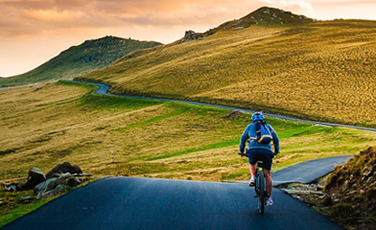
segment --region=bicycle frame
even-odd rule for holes
[[[265,203],[266,199],[266,187],[263,169],[263,163],[262,161],[258,161],[257,163],[256,174],[256,181],[255,188],[256,196],[254,196],[258,198],[258,211],[260,214],[264,214]]]

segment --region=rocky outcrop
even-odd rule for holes
[[[33,189],[37,199],[48,198],[52,197],[57,195],[63,191],[68,187],[75,187],[79,185],[83,182],[89,179],[93,174],[83,173],[79,167],[68,162],[65,162],[56,166],[45,176],[41,170],[35,167],[34,167],[29,170],[28,177],[25,184],[19,183],[1,183],[2,187],[7,191],[13,192],[25,190],[29,190]],[[29,197],[26,197],[19,202],[23,203],[27,203],[32,201],[33,199]]]
[[[328,180],[325,186],[325,190],[329,192],[339,194],[343,194],[341,202],[351,199],[347,198],[347,194],[353,193],[357,194],[364,195],[370,190],[376,187],[376,148],[370,148],[364,151],[350,159],[349,162],[342,166],[337,166],[334,172]]]
[[[336,222],[344,226],[348,229],[357,229],[361,230],[376,229],[376,148],[374,147],[361,152],[353,157],[345,165],[336,166],[335,170],[328,178],[323,187],[314,185],[301,185],[289,187],[286,191],[295,197],[304,201],[308,204],[316,208]]]
[[[72,174],[68,172],[62,174],[58,177],[53,177],[46,180],[45,182],[41,183],[34,187],[34,193],[36,194],[37,198],[37,199],[48,198],[58,195],[61,192],[66,188],[69,187],[75,187],[79,185],[83,182],[89,177],[93,175],[91,174],[79,173]]]
[[[331,213],[330,217],[332,218],[349,229],[376,229],[376,148],[369,148],[350,159],[345,165],[336,167],[334,172],[328,179],[324,189],[330,198],[333,204],[328,207]]]
[[[34,192],[35,194],[39,194],[41,192],[45,191],[47,187],[49,184],[50,183],[53,181],[59,179],[57,178],[50,178],[34,187]]]
[[[185,36],[182,38],[180,43],[184,43],[188,41],[199,40],[203,39],[203,34],[201,33],[197,33],[191,30],[185,32]]]
[[[28,175],[27,181],[25,183],[22,187],[22,190],[28,190],[32,189],[37,185],[40,183],[44,182],[46,179],[45,175],[43,173],[39,168],[35,167],[34,167],[29,170]]]
[[[48,198],[50,198],[58,195],[65,190],[66,187],[67,189],[67,186],[63,184],[57,184],[54,188],[49,190],[47,189],[37,194],[37,199]]]
[[[67,173],[73,174],[78,173],[82,173],[82,171],[79,167],[68,162],[63,162],[65,163],[60,164],[55,167],[49,172],[46,174],[46,178],[48,179],[54,177],[60,177],[62,174]]]

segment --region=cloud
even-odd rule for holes
[[[29,36],[48,33],[65,33],[80,30],[81,34],[85,30],[115,31],[121,27],[127,27],[142,26],[171,28],[185,25],[189,30],[191,26],[216,26],[225,21],[233,19],[234,16],[240,17],[256,9],[260,3],[241,0],[236,4],[229,0],[128,0],[16,0],[0,0],[0,37],[9,36]]]
[[[83,12],[79,11],[64,10],[52,9],[40,9],[36,10],[25,10],[23,14],[24,14],[25,17],[39,21],[53,22],[74,21],[81,18],[84,14]]]
[[[313,7],[312,7],[311,3],[305,0],[260,0],[258,1],[263,2],[283,8],[288,7],[296,7],[296,6],[303,10],[306,10],[313,11]]]

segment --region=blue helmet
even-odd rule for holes
[[[255,112],[252,116],[251,118],[253,122],[258,121],[262,121],[264,120],[264,116],[262,112]]]

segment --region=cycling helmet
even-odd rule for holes
[[[252,116],[251,118],[253,122],[258,121],[262,121],[264,120],[264,116],[262,112],[255,112]]]

